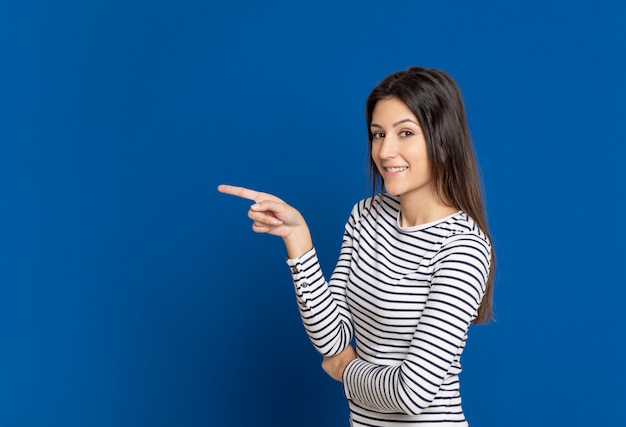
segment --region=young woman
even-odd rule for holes
[[[324,357],[322,367],[333,378],[343,383],[344,393],[349,401],[351,426],[466,426],[459,389],[460,359],[471,323],[486,323],[491,317],[494,264],[494,254],[486,221],[476,162],[467,126],[464,107],[458,86],[448,74],[438,70],[413,67],[391,75],[372,91],[366,105],[373,196],[356,204],[347,222],[337,266],[328,283],[323,276],[306,222],[299,212],[275,196],[239,187],[221,185],[219,191],[255,201],[249,212],[254,231],[282,237],[286,246],[297,299],[305,328],[312,342]]]

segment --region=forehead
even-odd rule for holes
[[[402,100],[395,98],[387,98],[379,100],[375,105],[372,114],[372,121],[371,125],[376,125],[381,126],[392,125],[402,120],[410,120],[419,123],[418,119],[408,106],[402,101]]]

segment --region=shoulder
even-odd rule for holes
[[[444,240],[450,241],[468,239],[475,240],[487,246],[492,246],[488,238],[478,225],[468,214],[463,211],[460,211],[445,222],[439,225],[447,231],[446,236]]]
[[[479,302],[484,294],[489,277],[491,264],[491,244],[489,240],[472,219],[465,212],[460,212],[448,221],[446,234],[433,258],[433,274],[438,277],[441,283],[462,283],[464,287],[468,286],[476,291],[477,302]]]
[[[440,226],[445,230],[445,235],[442,240],[438,258],[443,259],[452,254],[459,253],[472,256],[478,262],[488,268],[491,260],[491,243],[489,239],[470,216],[462,210]]]

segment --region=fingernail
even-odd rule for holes
[[[253,204],[251,207],[251,209],[256,209],[260,208],[260,205],[258,204]]]

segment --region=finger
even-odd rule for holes
[[[252,225],[252,230],[257,233],[265,233],[275,235],[281,235],[276,233],[280,230],[281,225],[270,225],[263,223],[258,223],[254,222]]]
[[[269,233],[269,232],[272,228],[270,225],[263,223],[254,222],[252,225],[252,230],[257,233]]]
[[[262,212],[266,212],[278,217],[286,212],[290,208],[284,202],[278,199],[266,199],[253,204],[250,208],[251,211]]]
[[[283,201],[280,198],[264,192],[261,192],[242,187],[227,185],[219,185],[217,190],[223,193],[258,202],[267,200],[281,202]]]
[[[248,213],[248,217],[252,220],[257,224],[264,224],[268,226],[274,226],[281,225],[284,223],[278,219],[270,213],[261,212],[255,211],[251,209]]]
[[[259,196],[260,192],[256,191],[242,187],[227,185],[218,185],[218,191],[222,193],[231,195],[249,200],[256,201]]]
[[[269,227],[265,224],[260,223],[256,222],[253,222],[252,226],[252,230],[257,233],[263,233],[267,232],[268,228]]]

